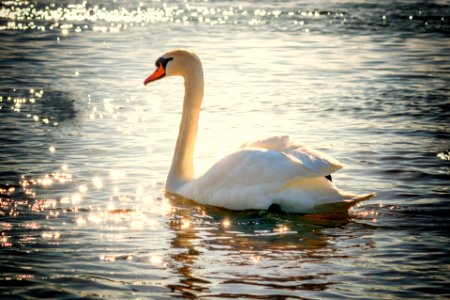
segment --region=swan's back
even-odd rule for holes
[[[326,176],[331,174],[342,168],[344,166],[339,161],[324,153],[303,145],[291,141],[288,136],[276,136],[259,140],[243,144],[240,148],[259,148],[266,149],[289,154],[296,158],[307,168],[314,172],[319,176]]]
[[[225,157],[210,168],[206,173],[195,180],[189,182],[182,186],[177,193],[185,197],[204,204],[222,207],[233,210],[246,210],[250,209],[265,210],[274,204],[279,205],[282,210],[288,212],[314,212],[316,207],[328,203],[340,202],[344,199],[350,199],[357,196],[339,191],[335,185],[323,177],[342,165],[332,158],[315,151],[299,149],[298,144],[285,144],[291,152],[276,151],[274,145],[286,138],[273,138],[274,143],[264,143],[260,141],[246,144],[252,148],[244,148]],[[256,148],[255,146],[266,145],[265,149],[262,147]],[[279,146],[284,144],[278,143]]]

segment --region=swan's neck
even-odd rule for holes
[[[179,187],[195,178],[193,162],[195,140],[197,136],[199,116],[201,104],[203,97],[203,73],[201,65],[200,65],[184,76],[185,84],[185,91],[182,116],[177,140],[171,168],[166,183],[166,191],[175,193]]]

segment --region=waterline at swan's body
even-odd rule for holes
[[[165,54],[156,62],[157,70],[145,80],[145,84],[167,76],[182,75],[185,81],[185,92],[182,117],[171,168],[166,183],[166,191],[204,204],[222,207],[233,210],[259,209],[264,210],[276,204],[285,212],[311,212],[320,211],[325,203],[347,204],[335,206],[346,209],[357,202],[373,197],[375,194],[356,195],[340,191],[332,182],[324,177],[342,168],[342,164],[330,156],[293,142],[286,136],[274,137],[244,144],[241,149],[225,157],[215,164],[201,176],[195,179],[193,162],[194,146],[197,135],[199,114],[203,96],[203,70],[199,58],[193,53],[183,50],[175,50]]]

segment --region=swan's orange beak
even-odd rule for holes
[[[145,85],[146,85],[150,82],[163,78],[166,74],[164,68],[162,64],[160,64],[158,68],[148,77],[145,79],[144,84]]]

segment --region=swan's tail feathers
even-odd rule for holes
[[[346,194],[345,200],[338,202],[325,203],[320,205],[316,207],[316,211],[324,213],[329,212],[347,212],[350,208],[359,203],[373,198],[376,196],[376,193],[369,193],[371,194],[356,195],[350,194]]]
[[[349,201],[354,204],[356,204],[360,202],[374,198],[377,194],[374,192],[372,192],[372,193],[360,195],[355,196],[347,201]]]
[[[372,192],[373,193],[358,195],[352,195],[343,201],[344,205],[349,209],[353,206],[361,202],[374,198],[376,195],[376,193]]]

